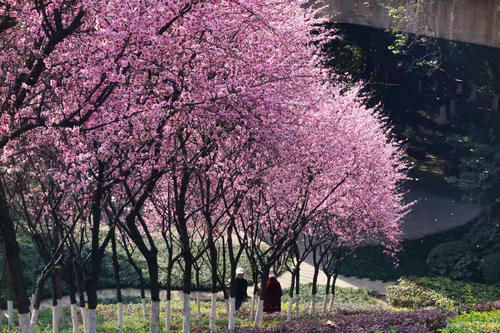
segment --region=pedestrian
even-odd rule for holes
[[[248,282],[244,277],[244,272],[243,268],[239,267],[238,267],[236,271],[236,276],[234,290],[235,304],[235,308],[237,311],[241,307],[242,303],[248,299],[247,290],[248,286]]]
[[[270,272],[268,280],[266,286],[266,294],[264,300],[263,308],[265,313],[281,312],[281,301],[282,291],[281,286],[274,273]]]

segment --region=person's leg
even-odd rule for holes
[[[241,306],[242,303],[242,299],[238,298],[236,298],[235,301],[235,308],[237,312]]]

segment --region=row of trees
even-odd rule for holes
[[[396,251],[400,234],[399,223],[409,207],[404,205],[397,185],[406,178],[402,153],[378,113],[364,107],[356,86],[350,89],[336,83],[320,65],[321,53],[316,45],[328,37],[319,27],[314,11],[302,9],[300,1],[272,2],[261,0],[205,1],[201,0],[157,1],[8,1],[0,2],[0,143],[1,151],[0,234],[10,290],[14,293],[21,332],[35,332],[42,289],[48,279],[52,279],[55,332],[61,316],[62,279],[70,291],[74,328],[77,332],[77,303],[81,310],[85,332],[96,332],[97,288],[105,249],[112,248],[118,303],[118,314],[122,313],[116,246],[122,244],[133,266],[131,248],[138,250],[147,262],[151,300],[151,332],[159,332],[160,296],[158,249],[161,243],[168,250],[167,273],[167,328],[169,332],[171,273],[178,262],[183,270],[184,317],[183,332],[190,332],[190,301],[194,268],[207,262],[211,268],[212,307],[209,326],[215,331],[215,294],[223,289],[226,276],[234,283],[235,269],[244,251],[250,259],[255,280],[267,281],[269,271],[288,261],[291,252],[297,260],[292,268],[298,290],[300,259],[310,250],[318,258],[341,258],[346,248],[373,241],[381,241],[390,253]],[[30,303],[17,240],[21,233],[28,235],[36,246],[42,261]],[[234,298],[229,301],[229,330],[234,330]],[[262,323],[262,301],[255,314],[255,325]],[[230,263],[230,272],[219,271],[221,259]],[[297,240],[302,237],[315,246],[299,247]],[[336,276],[335,264],[326,264],[331,276]],[[259,298],[265,298],[265,282]],[[314,25],[316,34],[309,33]]]

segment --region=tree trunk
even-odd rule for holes
[[[216,331],[216,322],[217,298],[217,294],[213,292],[211,294],[211,304],[210,319],[209,328],[212,333]]]
[[[60,329],[60,325],[62,318],[62,286],[61,271],[61,267],[57,266],[52,274],[52,290],[53,294],[52,315],[52,325],[53,333],[59,333]]]
[[[184,296],[183,299],[183,314],[184,312],[183,321],[183,333],[190,333],[190,328],[191,312],[190,305],[192,269],[193,264],[192,261],[191,252],[185,252],[190,250],[185,246],[189,247],[188,239],[186,238],[183,248],[184,254],[183,259],[184,257],[184,266],[183,289]]]
[[[172,257],[172,255],[170,252],[169,257],[169,264],[167,268],[167,281],[166,285],[167,301],[165,314],[166,318],[165,317],[166,332],[169,333],[171,329],[171,279],[173,267],[173,262],[171,261]]]
[[[299,318],[300,312],[299,306],[300,300],[300,269],[301,268],[297,267],[295,275],[296,279],[295,286],[296,289],[295,294],[295,317],[298,318]]]
[[[472,85],[470,94],[467,100],[468,103],[472,103],[476,102],[477,98],[477,84],[473,83]]]
[[[3,257],[7,265],[6,269],[11,278],[11,287],[17,297],[17,307],[20,320],[26,320],[27,317],[29,323],[30,303],[28,295],[27,295],[25,279],[23,273],[23,266],[19,252],[19,246],[16,237],[16,233],[12,219],[10,217],[9,211],[3,188],[0,187],[0,237],[3,241]],[[21,333],[28,333],[30,328],[28,323],[28,328],[21,327]],[[11,317],[9,317],[9,321],[12,321]]]
[[[262,268],[261,285],[260,302],[259,302],[254,322],[254,328],[258,328],[261,326],[263,319],[264,314],[263,309],[263,305],[267,292],[267,283],[269,276],[270,267],[265,267],[265,266]]]
[[[332,285],[331,289],[332,291],[330,301],[328,308],[329,313],[331,311],[332,311],[334,303],[335,295],[335,286],[338,275],[338,273],[335,273],[333,277]]]
[[[183,333],[189,333],[190,331],[190,322],[191,318],[190,303],[190,293],[186,292],[184,292],[183,299],[183,314],[184,312],[183,320]]]
[[[292,313],[294,298],[293,299],[294,293],[295,276],[292,270],[291,275],[291,283],[289,291],[289,302],[287,312],[287,317],[286,321],[288,322],[292,320]]]
[[[123,299],[121,290],[120,275],[120,271],[117,254],[116,241],[116,237],[114,229],[111,238],[112,254],[113,276],[114,274],[117,303],[118,325],[120,333],[123,333]]]
[[[330,292],[331,275],[329,274],[327,274],[327,282],[326,287],[325,294],[322,305],[322,313],[326,313],[327,311],[327,305],[328,299]]]
[[[311,315],[315,313],[316,300],[317,290],[317,284],[319,273],[319,263],[315,263],[314,267],[314,271],[312,285],[311,306],[310,304],[309,314]]]
[[[229,309],[228,328],[228,332],[234,332],[235,328],[235,318],[236,314],[235,303],[235,297],[231,296],[234,294],[232,293],[229,299]]]
[[[166,333],[170,333],[171,331],[171,302],[170,297],[167,297],[165,313],[165,319]]]
[[[147,261],[149,270],[150,280],[151,306],[152,306],[151,315],[151,324],[150,329],[151,333],[160,333],[160,296],[159,275],[158,268],[157,255],[156,251],[151,251],[152,253],[148,256]]]
[[[68,282],[69,288],[69,292],[71,308],[71,317],[73,333],[79,333],[78,318],[77,306],[76,295],[76,290],[74,280],[74,276],[72,268],[70,278]]]
[[[38,318],[39,314],[40,305],[42,292],[45,281],[45,277],[41,276],[38,280],[36,286],[34,295],[32,303],[33,303],[33,307],[30,322],[30,328],[31,332],[35,332],[37,325]]]

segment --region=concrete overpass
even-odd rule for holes
[[[446,39],[495,47],[500,47],[500,0],[318,0],[327,4],[327,14],[334,22],[355,24],[369,26],[376,28],[390,29],[396,27],[402,31]],[[408,19],[397,23],[389,14],[385,6],[388,5],[392,7],[405,6]],[[414,6],[417,2],[421,6]]]

